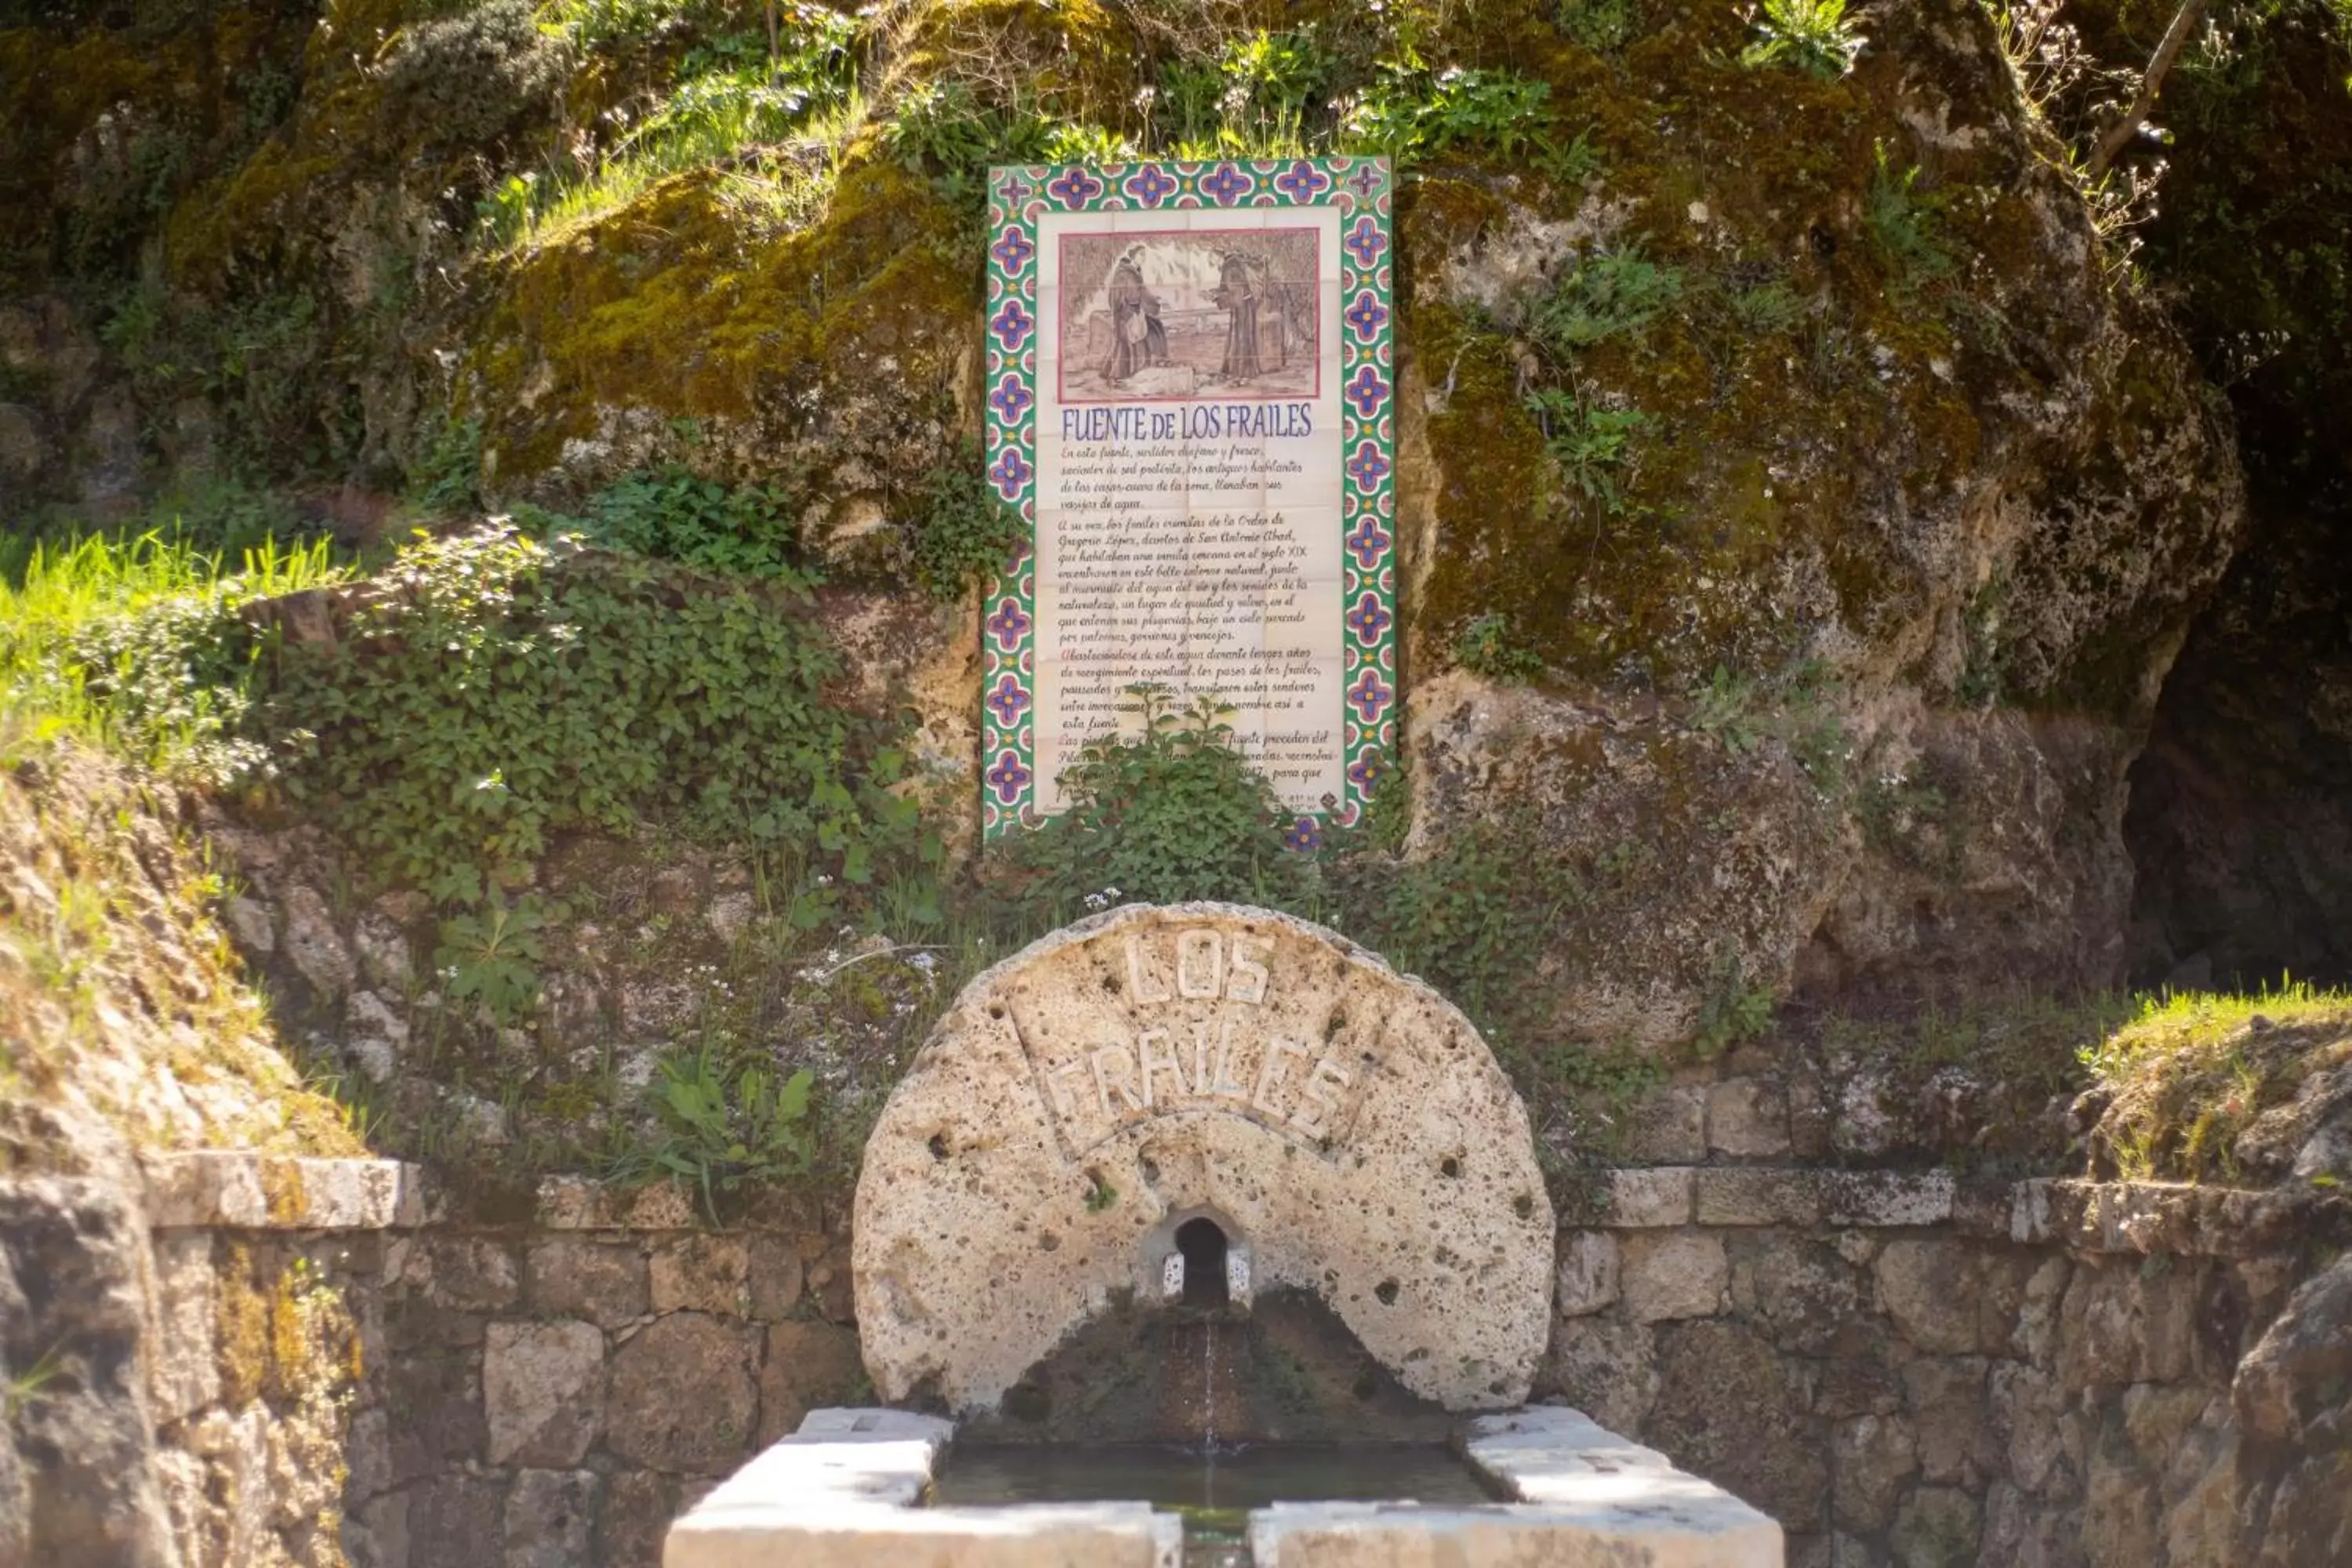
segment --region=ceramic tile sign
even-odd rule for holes
[[[994,836],[1063,807],[1062,775],[1088,741],[1133,718],[1129,688],[1154,682],[1180,710],[1208,695],[1228,708],[1235,740],[1297,817],[1290,841],[1311,847],[1326,823],[1357,819],[1393,738],[1396,710],[1391,173],[1384,159],[1336,158],[1001,168],[992,171],[988,306],[987,476],[1030,526],[1028,543],[986,599],[983,785],[986,829]]]

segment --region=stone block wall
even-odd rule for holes
[[[498,1223],[434,1211],[401,1165],[203,1153],[151,1167],[143,1215],[100,1183],[0,1183],[0,1336],[16,1370],[35,1339],[59,1346],[66,1373],[20,1413],[14,1445],[0,1445],[0,1568],[53,1562],[373,1568],[654,1568],[667,1521],[814,1405],[870,1399],[852,1321],[847,1237],[839,1219],[788,1205],[726,1231],[708,1228],[683,1193],[547,1183],[531,1210]],[[2266,1568],[2352,1560],[2352,1206],[2332,1194],[2042,1182],[1979,1186],[1948,1175],[1748,1166],[1624,1168],[1581,1181],[1562,1213],[1553,1342],[1539,1386],[1775,1515],[1789,1531],[1793,1568],[1984,1564],[1988,1568]]]
[[[0,1568],[170,1566],[191,1568],[341,1568],[346,1562],[343,1510],[351,1436],[373,1400],[372,1369],[381,1364],[380,1311],[369,1287],[381,1277],[392,1227],[421,1219],[407,1171],[391,1163],[192,1154],[163,1159],[149,1169],[143,1194],[137,1172],[0,1180],[0,1362],[6,1420],[0,1424]]]
[[[2035,1182],[1974,1188],[1949,1176],[1743,1167],[1624,1169],[1589,1183],[1561,1235],[1556,1329],[1547,1389],[1775,1515],[1790,1532],[1791,1567],[2154,1568],[2345,1560],[2326,1543],[2352,1511],[2338,1493],[2334,1521],[2290,1516],[2346,1454],[2338,1442],[2257,1454],[2249,1445],[2249,1389],[2281,1378],[2304,1387],[2303,1404],[2341,1407],[2344,1391],[2279,1365],[2294,1359],[2277,1326],[2332,1290],[2352,1295],[2352,1273],[2317,1269],[2345,1221],[2336,1202],[2197,1188]],[[2273,1396],[2270,1426],[2308,1436],[2327,1417]]]
[[[653,1568],[669,1520],[816,1405],[854,1401],[867,1392],[851,1313],[846,1236],[811,1211],[785,1212],[727,1232],[706,1229],[687,1197],[671,1188],[614,1195],[582,1182],[548,1183],[530,1220],[507,1226],[444,1221],[396,1243],[379,1289],[385,1353],[378,1408],[354,1420],[350,1500],[353,1568]]]

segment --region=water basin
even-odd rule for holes
[[[1060,1446],[956,1442],[933,1482],[933,1501],[940,1506],[981,1506],[1024,1502],[1143,1500],[1160,1511],[1247,1510],[1278,1502],[1410,1500],[1428,1504],[1465,1505],[1497,1501],[1497,1498],[1452,1450],[1438,1445],[1259,1444],[1205,1455],[1197,1448],[1152,1445]]]
[[[1681,1568],[1782,1568],[1782,1532],[1767,1516],[1569,1408],[1549,1405],[1470,1417],[1458,1461],[1448,1448],[1419,1445],[1310,1447],[1272,1443],[1238,1450],[1112,1445],[1008,1446],[958,1442],[953,1422],[891,1409],[819,1409],[671,1525],[663,1568],[901,1568],[917,1562],[971,1568],[1326,1568],[1440,1562],[1472,1568],[1543,1562],[1670,1562]]]
[[[1365,1501],[1466,1507],[1501,1500],[1453,1450],[1434,1444],[1249,1444],[1213,1451],[1171,1445],[1115,1444],[1087,1447],[957,1442],[948,1449],[932,1484],[931,1502],[938,1507],[1138,1500],[1183,1520],[1187,1568],[1235,1568],[1249,1562],[1246,1544],[1250,1511],[1277,1503]]]

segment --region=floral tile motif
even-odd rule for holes
[[[986,473],[994,490],[1035,526],[1039,257],[1038,219],[1047,212],[1165,211],[1243,207],[1333,208],[1339,213],[1341,450],[1344,454],[1341,506],[1345,746],[1342,796],[1326,813],[1302,815],[1285,834],[1292,847],[1307,851],[1320,845],[1327,822],[1356,823],[1387,766],[1396,739],[1396,686],[1392,174],[1384,159],[1344,158],[1192,161],[1160,160],[1107,165],[1001,168],[991,172],[988,229]],[[985,832],[993,837],[1040,821],[1034,734],[1036,626],[1032,547],[1024,542],[985,598],[982,769]]]

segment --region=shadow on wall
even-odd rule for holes
[[[2190,635],[2161,693],[2147,745],[2131,770],[2126,835],[2137,876],[2133,906],[2131,982],[2139,986],[2252,988],[2284,974],[2326,986],[2352,981],[2352,499],[2325,497],[2303,502],[2255,494],[2253,538]]]

